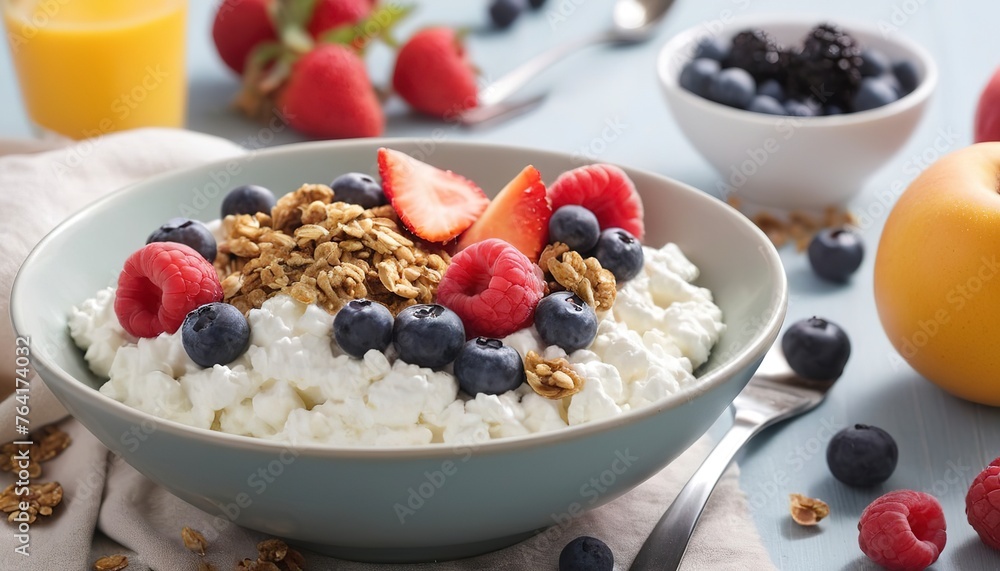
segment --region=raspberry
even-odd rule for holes
[[[1000,458],[996,458],[973,480],[966,497],[966,512],[969,523],[975,530],[985,544],[995,549],[1000,549],[1000,492]]]
[[[501,338],[529,325],[532,321],[535,307],[543,295],[544,285],[540,275],[540,269],[518,250],[507,242],[493,238],[473,244],[454,256],[438,287],[438,302],[461,316],[468,338],[479,336]]]
[[[946,524],[941,506],[934,497],[926,493],[907,490],[888,492],[874,501],[863,511],[858,525],[860,549],[873,561],[887,569],[899,571],[917,571],[925,569],[937,560],[946,543]]]
[[[566,205],[579,205],[589,210],[597,217],[601,230],[612,228],[623,228],[640,241],[644,238],[643,207],[642,201],[633,182],[623,170],[610,164],[590,164],[562,173],[547,190],[553,212]]]
[[[183,244],[168,242],[155,242],[146,245],[129,256],[119,277],[114,309],[120,323],[127,332],[136,337],[155,337],[163,332],[173,333],[179,328],[188,312],[206,303],[221,301],[223,295],[219,278],[212,264],[190,247]]]

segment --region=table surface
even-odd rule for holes
[[[388,105],[388,136],[426,136],[439,126],[449,140],[475,139],[578,153],[667,175],[711,192],[719,177],[685,140],[660,97],[653,67],[658,47],[679,30],[733,15],[785,12],[812,14],[819,19],[891,26],[925,46],[938,61],[942,78],[928,114],[906,147],[872,179],[850,208],[874,216],[864,235],[869,254],[849,287],[833,287],[814,278],[804,257],[786,248],[782,253],[790,284],[789,321],[816,314],[839,322],[852,337],[854,352],[844,375],[825,403],[808,415],[769,430],[752,443],[741,461],[742,483],[761,535],[777,567],[784,569],[876,569],[858,550],[856,522],[862,509],[879,494],[904,487],[932,493],[941,500],[950,529],[948,545],[935,569],[1000,569],[1000,556],[984,547],[965,520],[963,495],[978,470],[1000,453],[1000,411],[957,400],[923,380],[896,355],[878,323],[871,287],[874,252],[885,215],[875,194],[912,178],[915,164],[935,156],[942,145],[955,149],[971,143],[972,120],[977,96],[996,64],[995,23],[1000,20],[1000,3],[985,0],[947,3],[922,0],[811,2],[788,0],[721,0],[717,2],[678,1],[652,42],[631,48],[593,48],[550,69],[525,93],[547,91],[551,94],[538,110],[488,129],[467,130],[412,116],[397,99]],[[424,2],[400,35],[428,22],[471,27],[470,51],[487,78],[495,77],[547,47],[608,25],[612,0],[550,0],[541,12],[524,17],[509,32],[491,32],[486,24],[485,0],[439,0]],[[189,128],[218,135],[249,146],[260,145],[259,126],[236,115],[228,106],[239,84],[216,56],[209,33],[215,2],[191,1],[188,62],[190,74]],[[831,478],[824,459],[826,443],[837,428],[858,422],[879,425],[895,436],[901,453],[898,470],[886,484],[873,490],[854,490]],[[28,137],[31,132],[19,98],[9,55],[0,56],[0,137]],[[798,492],[828,501],[832,515],[817,528],[800,528],[787,517],[787,493]],[[375,82],[386,83],[392,61],[388,50],[375,50],[368,61]],[[275,135],[270,145],[302,140],[287,129]]]

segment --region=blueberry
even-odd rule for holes
[[[203,257],[210,262],[214,262],[217,254],[217,244],[215,238],[209,229],[200,222],[185,218],[172,218],[149,235],[146,242],[147,244],[155,242],[172,242],[184,244],[195,250]]]
[[[489,7],[489,14],[495,26],[499,28],[507,28],[513,23],[526,8],[525,0],[493,0]]]
[[[368,350],[384,351],[392,341],[394,319],[390,311],[382,304],[366,299],[356,299],[345,304],[335,315],[332,328],[337,343],[347,354],[361,359]]]
[[[744,109],[750,104],[756,92],[756,84],[752,76],[745,70],[736,67],[724,69],[714,76],[708,87],[708,97],[716,102],[733,107]]]
[[[614,571],[614,559],[612,551],[603,541],[589,536],[582,536],[573,540],[564,547],[559,558],[559,571]]]
[[[910,61],[905,60],[894,63],[892,67],[892,72],[898,81],[902,89],[900,96],[905,95],[915,90],[919,83],[919,73],[916,66]]]
[[[863,77],[876,77],[891,71],[891,61],[884,53],[876,49],[871,48],[867,48],[862,50],[861,56],[862,60],[860,71]]]
[[[800,100],[790,99],[783,104],[787,115],[801,117],[811,117],[816,115],[816,109],[812,106]]]
[[[587,208],[577,205],[567,205],[561,207],[554,212],[549,221],[549,242],[563,242],[572,250],[580,252],[590,251],[597,243],[600,233],[599,223],[595,215]]]
[[[892,88],[896,94],[897,98],[901,97],[903,94],[903,89],[896,77],[891,72],[883,74],[877,77],[877,79],[886,83]]]
[[[386,204],[387,200],[380,183],[376,181],[370,176],[362,173],[352,172],[340,176],[332,181],[331,186],[334,192],[334,200],[357,205],[367,209]]]
[[[701,39],[696,46],[693,59],[706,58],[721,62],[729,55],[730,44],[727,40],[714,36],[708,36]]]
[[[533,9],[539,9],[545,4],[546,0],[529,0],[530,7]]]
[[[864,78],[857,91],[852,99],[852,107],[855,112],[860,112],[880,107],[893,102],[898,98],[895,88],[887,82],[883,81],[878,78]]]
[[[609,228],[601,232],[596,246],[591,254],[600,262],[602,267],[611,271],[619,284],[637,276],[643,270],[644,256],[641,243],[629,232],[620,228]]]
[[[429,368],[436,368],[444,366],[454,360],[465,343],[465,331],[461,320],[455,312],[438,304],[421,304],[407,307],[397,315],[393,329],[393,343],[399,353],[399,358],[408,363]]]
[[[770,96],[780,102],[784,101],[786,96],[784,89],[778,81],[773,79],[767,79],[759,84],[757,90],[757,94]]]
[[[757,95],[750,104],[746,110],[758,113],[776,115],[787,115],[784,106],[776,99],[767,95]]]
[[[850,486],[861,487],[868,487],[883,483],[892,475],[897,464],[898,456],[898,447],[892,436],[881,428],[856,423],[854,426],[843,429],[832,437],[827,448],[827,463],[832,474],[840,481]]]
[[[782,337],[782,349],[788,363],[795,373],[804,378],[819,381],[833,381],[840,377],[851,353],[850,341],[845,332],[836,323],[815,316],[792,323]]]
[[[829,104],[823,108],[823,115],[826,116],[840,115],[844,113],[843,109],[839,106],[835,104]]]
[[[479,337],[465,343],[454,362],[454,373],[462,390],[472,397],[480,393],[491,394],[501,394],[519,387],[525,380],[524,364],[520,355],[516,350],[497,339],[483,337]]]
[[[836,282],[846,282],[859,267],[864,257],[864,249],[863,242],[859,234],[846,228],[834,228],[819,231],[813,238],[808,247],[808,258],[813,271],[820,277],[826,280]]]
[[[572,292],[560,291],[546,296],[537,304],[535,312],[535,327],[544,342],[549,345],[557,345],[568,353],[587,347],[591,344],[596,336],[598,323],[595,310]]]
[[[227,194],[222,203],[221,214],[223,218],[228,215],[248,214],[252,215],[260,212],[269,214],[276,203],[275,196],[269,189],[255,185],[245,185],[233,189]]]
[[[710,85],[720,70],[719,63],[715,60],[704,58],[696,59],[686,64],[682,70],[679,80],[681,87],[701,97],[707,97]]]
[[[186,353],[199,366],[207,368],[217,364],[224,365],[230,363],[246,351],[250,340],[250,326],[242,312],[234,306],[223,302],[213,302],[201,306],[188,313],[181,326],[181,340]]]

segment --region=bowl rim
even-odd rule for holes
[[[876,26],[869,23],[847,19],[832,19],[821,16],[802,14],[754,14],[734,17],[723,24],[720,34],[729,33],[737,29],[755,27],[766,28],[768,24],[777,25],[802,26],[805,31],[819,23],[831,22],[850,32],[861,32],[867,35],[880,36],[885,42],[897,45],[915,54],[924,69],[924,74],[919,84],[913,91],[886,105],[869,110],[838,115],[805,117],[785,115],[770,115],[727,106],[689,92],[679,86],[677,74],[670,73],[671,60],[677,57],[683,49],[702,37],[712,34],[703,23],[680,31],[660,48],[656,62],[658,80],[664,92],[708,113],[716,113],[728,118],[770,126],[782,121],[795,121],[797,128],[816,128],[852,125],[871,122],[897,115],[922,104],[930,97],[936,88],[939,74],[937,65],[929,51],[913,40],[898,33],[886,35]]]
[[[752,366],[755,356],[762,356],[769,348],[783,322],[787,308],[788,287],[785,272],[778,253],[764,233],[749,220],[733,210],[733,222],[758,237],[761,251],[776,289],[766,309],[768,317],[749,342],[726,363],[698,378],[698,382],[654,403],[608,418],[547,432],[491,440],[479,443],[437,443],[409,446],[353,446],[287,442],[234,434],[187,425],[173,420],[164,419],[128,406],[107,396],[74,377],[57,365],[43,352],[33,352],[32,364],[44,382],[62,384],[61,388],[93,407],[108,409],[137,425],[152,421],[157,429],[177,436],[254,452],[294,450],[301,455],[342,459],[397,460],[403,458],[439,459],[454,457],[457,451],[497,454],[535,448],[576,439],[641,421],[676,407],[722,385],[740,370]],[[10,309],[15,331],[22,332],[28,309],[18,302],[22,290],[27,288],[23,270],[37,264],[51,242],[97,210],[106,209],[123,194],[139,192],[145,187],[198,171],[223,167],[235,157],[229,157],[195,166],[161,173],[111,192],[63,221],[36,244],[20,267],[13,283]],[[254,152],[254,162],[262,158],[278,161],[284,156],[321,149],[332,152],[349,147],[415,146],[425,139],[417,137],[396,138],[384,137],[335,141],[314,141],[284,145]],[[439,141],[437,145],[445,147],[472,147],[485,154],[493,152],[528,152],[556,160],[567,160],[568,153],[522,146],[474,141]],[[727,209],[725,203],[687,184],[647,170],[622,166],[625,171],[653,178],[657,182],[676,186],[682,192],[690,193],[695,200]]]

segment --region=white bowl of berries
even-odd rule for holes
[[[55,396],[100,440],[143,474],[208,513],[331,554],[362,560],[411,561],[465,556],[509,545],[552,523],[552,514],[575,513],[613,500],[657,472],[705,432],[746,383],[779,332],[786,306],[786,281],[777,253],[762,232],[728,206],[692,188],[650,173],[602,164],[579,166],[570,155],[483,144],[440,142],[428,158],[417,139],[312,143],[269,150],[245,158],[158,177],[113,194],[65,222],[40,243],[20,269],[11,297],[15,329],[33,340],[33,364]],[[232,175],[232,190],[217,187],[219,171]]]
[[[937,67],[926,49],[898,34],[886,35],[873,26],[853,23],[826,23],[807,16],[756,16],[732,19],[717,31],[702,25],[679,33],[660,50],[657,66],[661,87],[675,120],[694,147],[714,166],[722,178],[718,190],[727,197],[735,196],[757,205],[789,209],[811,209],[842,205],[861,190],[867,179],[899,151],[921,120],[937,82]]]

